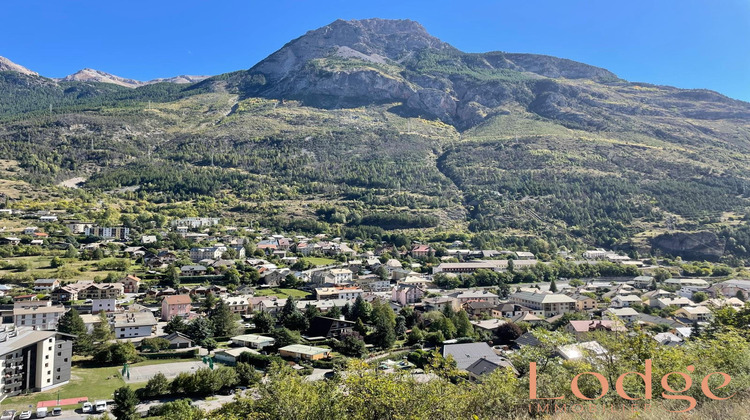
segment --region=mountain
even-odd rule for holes
[[[124,78],[101,71],[88,68],[86,68],[67,76],[59,80],[65,81],[88,82],[109,83],[121,86],[134,88],[135,87],[141,86],[145,83],[143,82],[131,79]]]
[[[0,72],[9,71],[16,72],[27,75],[36,75],[38,74],[22,66],[15,63],[4,57],[0,56]]]
[[[415,21],[369,19],[335,22],[300,36],[252,67],[187,84],[155,83],[131,87],[113,84],[111,75],[64,81],[0,71],[0,154],[11,163],[13,180],[43,186],[77,176],[88,177],[84,190],[94,195],[114,194],[125,204],[140,200],[169,205],[192,206],[210,196],[227,216],[256,220],[267,227],[377,240],[397,229],[448,238],[471,238],[478,247],[524,246],[538,253],[553,255],[557,250],[601,246],[639,253],[659,252],[708,259],[750,259],[750,229],[744,219],[750,212],[750,104],[706,90],[688,90],[622,80],[609,70],[556,57],[503,52],[465,53],[434,37]]]
[[[125,87],[133,88],[155,83],[167,83],[186,84],[198,82],[206,79],[211,76],[197,76],[183,75],[167,78],[160,78],[147,81],[141,81],[119,77],[102,71],[86,68],[58,80],[67,81],[88,82],[109,83]]]

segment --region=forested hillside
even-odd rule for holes
[[[40,189],[74,177],[84,177],[86,192],[170,204],[210,196],[220,201],[223,214],[250,219],[289,230],[338,232],[351,238],[375,238],[402,229],[471,233],[487,247],[543,239],[550,250],[596,246],[650,253],[654,237],[672,231],[707,231],[716,233],[722,256],[745,258],[750,245],[744,228],[750,190],[750,105],[709,91],[680,89],[623,81],[607,70],[555,57],[498,52],[466,54],[435,38],[416,22],[375,20],[339,21],[301,36],[251,68],[189,84],[156,83],[132,89],[112,84],[57,80],[11,71],[0,72],[0,152],[5,162],[2,177]]]

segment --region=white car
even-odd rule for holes
[[[32,413],[32,412],[27,410],[27,411],[20,412],[22,413],[18,416],[19,420],[26,420],[31,419]]]
[[[93,408],[92,404],[89,402],[84,402],[82,406],[82,410],[80,410],[84,413],[88,413],[92,412]]]
[[[97,413],[101,413],[107,411],[107,405],[106,401],[102,400],[98,400],[100,401],[96,401],[94,406],[95,410]]]

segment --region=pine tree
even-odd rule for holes
[[[224,301],[219,301],[215,309],[211,314],[211,320],[213,324],[214,334],[220,337],[232,336],[237,332],[239,315],[234,314],[229,307]]]
[[[84,322],[82,318],[76,309],[72,308],[61,317],[58,324],[58,331],[62,333],[70,334],[76,337],[73,343],[73,353],[80,355],[88,354],[92,349],[92,344],[91,337],[88,332]]]
[[[137,413],[136,406],[139,402],[139,401],[134,391],[127,385],[116,390],[114,396],[114,406],[112,409],[112,413],[117,420],[134,420],[140,418],[140,414]]]
[[[168,334],[176,332],[184,333],[188,326],[185,324],[184,319],[180,316],[173,316],[164,327],[164,332]]]
[[[110,324],[109,325],[109,320],[105,312],[100,312],[98,321],[93,330],[92,335],[92,340],[97,343],[103,343],[108,341],[114,338],[114,333]]]
[[[549,286],[549,290],[554,293],[558,291],[558,289],[556,285],[555,279],[551,279]]]

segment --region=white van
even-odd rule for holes
[[[94,406],[94,410],[99,413],[104,412],[107,410],[107,402],[104,400],[99,400],[95,402]]]
[[[36,417],[39,418],[44,418],[46,417],[48,412],[48,408],[46,407],[38,407],[36,411]]]

